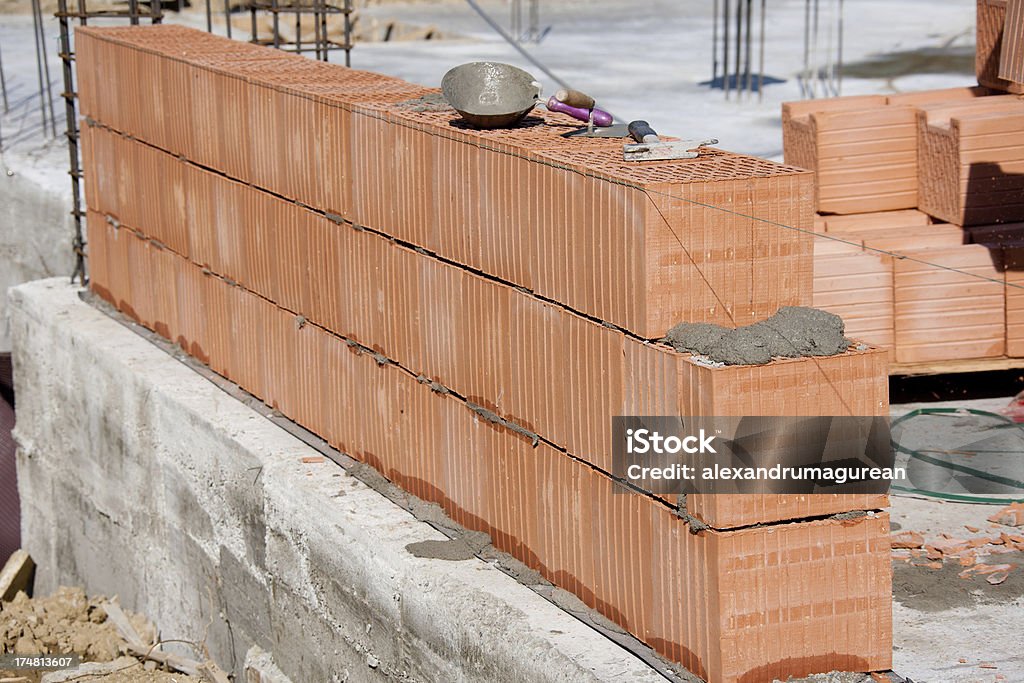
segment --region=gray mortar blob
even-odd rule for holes
[[[798,356],[828,356],[844,352],[849,348],[850,342],[845,336],[845,326],[841,317],[823,310],[807,307],[783,307],[765,323],[778,330]]]
[[[727,328],[713,323],[684,323],[678,324],[667,332],[665,340],[678,351],[694,353],[705,355],[709,353],[716,343],[724,336],[731,331]]]
[[[665,340],[679,351],[700,354],[712,361],[732,365],[761,365],[769,363],[773,358],[793,358],[805,356],[829,356],[845,352],[851,343],[844,335],[844,323],[839,316],[817,309],[805,307],[782,307],[775,315],[763,321],[734,329],[730,329],[708,323],[681,323],[670,330]]]
[[[772,352],[762,330],[750,327],[743,327],[732,331],[722,337],[710,350],[706,355],[713,360],[731,365],[757,365],[770,363],[772,356]]]

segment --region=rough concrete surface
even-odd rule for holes
[[[0,292],[5,292],[9,287],[32,280],[60,275],[70,276],[73,265],[71,254],[72,231],[68,214],[70,210],[70,194],[67,188],[48,188],[37,183],[35,178],[23,176],[19,171],[19,164],[6,158],[0,166]],[[0,296],[0,352],[10,351],[11,345],[6,313],[6,297]]]
[[[1024,599],[1021,595],[1024,566],[1018,553],[1001,553],[983,561],[1018,564],[1004,583],[992,587],[982,577],[958,578],[960,566],[943,566],[942,570],[894,562],[894,671],[919,683],[987,683],[1024,681],[1024,649],[1021,645],[1024,628]],[[899,532],[916,531],[929,540],[943,533],[956,538],[969,538],[975,535],[965,527],[977,528],[980,535],[995,535],[1013,528],[989,524],[986,519],[998,506],[949,502],[918,497],[893,496],[890,512],[893,529]]]
[[[89,593],[117,594],[126,607],[145,613],[161,625],[163,639],[204,633],[212,658],[241,679],[246,655],[254,644],[271,653],[283,673],[295,681],[651,681],[662,680],[657,672],[485,561],[417,558],[406,549],[409,544],[446,538],[329,461],[302,463],[320,454],[81,299],[65,279],[52,279],[19,286],[9,292],[20,418],[16,430],[25,545],[39,563],[38,590],[49,591],[59,583],[81,584]]]

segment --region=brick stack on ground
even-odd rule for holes
[[[1019,260],[1009,253],[1024,234],[1002,230],[998,241],[986,226],[1024,221],[1024,102],[1020,97],[1024,55],[1024,3],[1013,0],[978,0],[977,86],[891,95],[866,95],[786,103],[783,110],[785,162],[815,171],[815,230],[820,234],[814,246],[814,305],[845,317],[848,333],[890,350],[894,372],[938,371],[973,361],[1014,365],[1013,358],[1024,358],[1024,330],[1018,320]]]
[[[891,592],[886,496],[689,496],[682,509],[677,497],[625,491],[610,475],[612,415],[887,415],[886,353],[863,344],[833,357],[779,360],[763,366],[711,367],[658,341],[678,321],[704,321],[733,326],[764,320],[783,305],[809,305],[812,298],[813,177],[806,171],[715,149],[695,160],[633,164],[621,161],[621,140],[567,140],[559,135],[577,124],[561,115],[537,112],[513,130],[468,129],[452,111],[422,111],[409,101],[437,92],[384,76],[324,64],[178,27],[79,28],[77,41],[92,290],[345,452],[422,498],[440,504],[459,524],[491,534],[493,542],[670,658],[713,683],[765,680],[832,670],[883,671],[891,664]]]

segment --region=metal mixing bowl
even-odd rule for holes
[[[528,72],[508,64],[493,62],[471,62],[453,68],[446,73],[442,81],[442,91],[449,104],[460,113],[462,117],[472,125],[481,128],[511,127],[523,119],[539,101],[540,85]]]

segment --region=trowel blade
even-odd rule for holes
[[[718,139],[706,139],[704,140],[687,140],[650,142],[627,144],[623,146],[623,157],[625,161],[647,161],[685,159],[697,158],[699,154],[699,148],[705,145],[717,144]]]
[[[592,131],[586,127],[582,128],[562,134],[562,136],[567,138],[578,137],[617,138],[629,137],[628,124],[615,124],[615,125],[604,127],[595,127]]]

